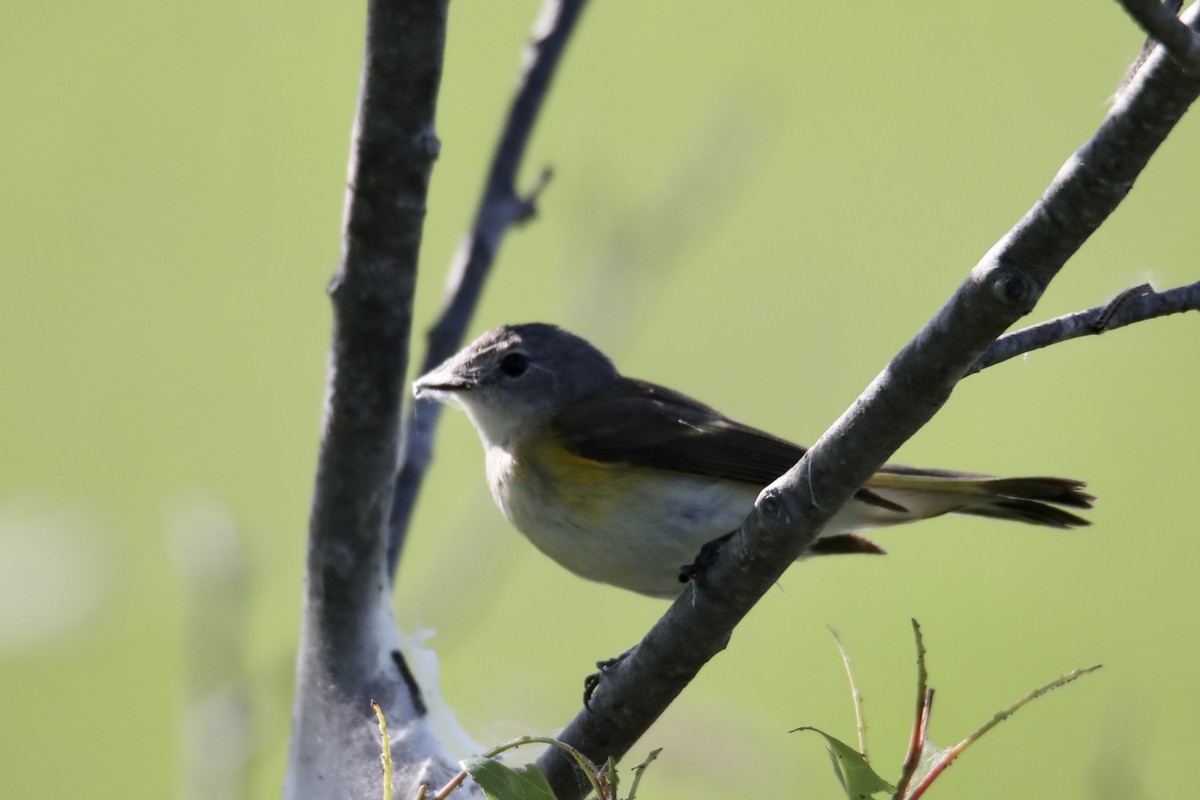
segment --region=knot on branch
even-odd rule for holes
[[[790,526],[792,516],[788,510],[787,504],[781,491],[775,488],[768,488],[761,493],[755,504],[758,511],[767,524],[765,526],[771,533]]]
[[[419,133],[416,139],[417,146],[424,156],[431,161],[436,160],[440,155],[442,145],[434,127],[431,125]]]
[[[1023,271],[1010,267],[1003,267],[992,272],[988,277],[992,297],[1006,307],[1017,309],[1023,314],[1030,312],[1040,297],[1043,288],[1031,277]]]

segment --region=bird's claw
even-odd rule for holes
[[[678,579],[682,584],[694,581],[701,577],[707,569],[714,564],[722,547],[737,531],[733,531],[704,544],[693,562],[680,568]]]
[[[595,692],[599,687],[604,673],[623,661],[633,652],[633,647],[613,658],[596,661],[597,672],[589,674],[584,680],[584,689],[583,700],[584,706],[588,711],[592,711],[590,702]]]

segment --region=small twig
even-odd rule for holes
[[[634,800],[642,778],[648,766],[655,760],[661,752],[663,748],[658,748],[651,751],[643,761],[633,769],[633,778],[627,798],[627,800]]]
[[[525,194],[518,198],[519,204],[512,224],[521,225],[535,218],[537,214],[537,201],[552,178],[554,173],[552,167],[546,166],[542,170],[533,184]]]
[[[1113,97],[1120,97],[1129,86],[1134,78],[1145,64],[1152,53],[1158,45],[1158,41],[1152,37],[1148,37],[1139,53],[1131,65]],[[1177,16],[1182,4],[1182,0],[1166,0],[1165,6],[1172,14]]]
[[[920,626],[916,619],[911,619],[917,651],[917,696],[911,737],[902,766],[901,778],[897,783],[895,798],[903,798],[919,766],[927,734],[928,720],[932,702],[932,691],[928,686],[928,674],[925,662],[926,651]]]
[[[1193,74],[1200,74],[1200,37],[1176,16],[1181,3],[1169,2],[1165,5],[1157,0],[1117,0],[1127,13],[1138,23],[1151,39],[1160,43],[1185,70]]]
[[[938,777],[971,745],[993,728],[1013,715],[1017,710],[1048,693],[1100,668],[1100,664],[1093,666],[1074,670],[1025,695],[1008,708],[994,715],[989,721],[955,745],[942,752],[911,792],[905,796],[905,800],[919,800]]]
[[[966,374],[970,375],[1019,355],[1060,342],[1113,330],[1138,322],[1182,312],[1200,310],[1200,281],[1160,293],[1147,283],[1124,291],[1106,305],[1062,316],[1003,336],[990,346]]]
[[[427,350],[421,366],[421,374],[432,369],[459,349],[504,235],[511,226],[530,220],[536,212],[536,200],[553,173],[545,168],[527,193],[519,195],[515,183],[530,137],[557,66],[586,0],[546,0],[529,46],[529,54],[498,142],[471,231],[460,245],[451,266],[447,293],[441,316],[427,334]],[[411,413],[404,418],[399,472],[396,477],[389,526],[388,560],[390,576],[394,578],[414,505],[432,457],[432,440],[442,406],[430,400],[414,401]]]
[[[456,789],[464,782],[468,775],[467,770],[461,770],[431,798],[434,800],[444,800]]]
[[[870,761],[867,745],[866,736],[867,727],[863,707],[863,697],[858,687],[852,661],[836,630],[831,626],[827,626],[833,637],[842,657],[850,686],[855,710],[859,753],[866,762]]]
[[[393,768],[390,739],[385,716],[382,709],[378,703],[372,699],[370,704],[377,718],[381,739],[381,759],[383,766],[383,775],[384,783],[383,800],[393,800],[393,784],[392,780]]]

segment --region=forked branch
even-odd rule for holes
[[[420,372],[426,373],[459,349],[502,240],[509,228],[530,218],[535,213],[537,197],[551,175],[545,169],[532,188],[522,196],[515,185],[532,132],[552,80],[586,0],[545,0],[539,20],[534,28],[523,71],[496,148],[471,231],[464,237],[451,266],[446,297],[441,315],[428,334],[427,348]],[[389,526],[388,561],[390,574],[394,579],[414,505],[431,459],[433,434],[441,412],[440,404],[427,399],[414,401],[410,414],[405,418],[400,467],[395,483]]]
[[[1057,272],[1121,202],[1148,161],[1200,93],[1200,81],[1157,49],[1132,79],[1094,136],[1068,160],[1037,204],[984,257],[950,299],[795,467],[760,494],[752,513],[699,582],[693,582],[625,659],[608,672],[588,711],[581,711],[558,736],[595,760],[622,756],[713,655],[724,647],[734,627],[798,555],[814,541],[825,523],[905,441],[939,411],[956,385],[1000,335],[1033,308]],[[552,752],[538,760],[559,800],[582,797],[584,789],[570,764]],[[1195,30],[1198,16],[1194,7],[1185,12],[1185,24]]]
[[[1170,0],[1165,4],[1156,0],[1119,0],[1120,4],[1126,11],[1142,28],[1150,38],[1163,46],[1179,64],[1183,69],[1194,74],[1200,74],[1200,36],[1176,17],[1182,4],[1180,0]]]
[[[1143,284],[1122,292],[1108,304],[1066,315],[1001,336],[977,361],[966,374],[970,375],[1020,355],[1058,343],[1085,336],[1096,335],[1135,323],[1186,311],[1200,311],[1200,281],[1192,284],[1161,292],[1156,291],[1150,284]]]

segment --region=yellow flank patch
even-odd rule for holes
[[[515,451],[518,460],[530,464],[543,471],[550,471],[570,482],[586,480],[594,480],[597,475],[605,475],[621,467],[629,468],[628,465],[612,464],[585,458],[572,453],[547,436],[525,438],[518,446]]]
[[[523,484],[527,490],[538,492],[546,501],[558,503],[578,513],[586,513],[594,505],[602,505],[624,494],[631,481],[638,480],[640,473],[648,472],[643,468],[625,464],[600,462],[573,454],[560,445],[546,437],[529,437],[516,448],[513,479]]]
[[[671,597],[678,594],[679,566],[692,562],[704,544],[737,528],[751,508],[758,490],[756,486],[620,463],[607,463],[581,457],[542,437],[523,438],[512,450],[491,446],[487,455],[489,483],[497,503],[509,521],[541,551],[576,574],[654,596]]]

